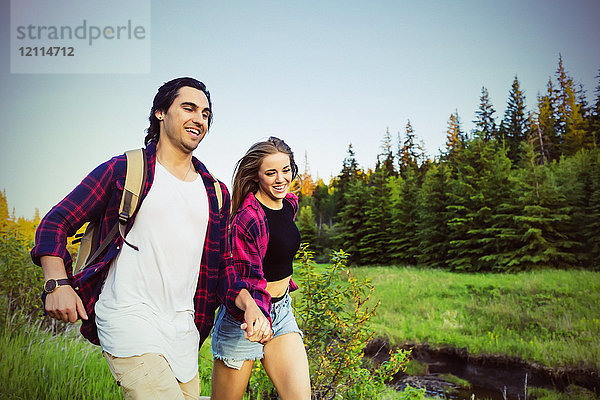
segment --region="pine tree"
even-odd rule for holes
[[[596,95],[595,99],[595,103],[590,113],[589,120],[590,118],[590,133],[592,137],[592,141],[593,143],[592,147],[596,148],[600,147],[600,68],[595,79],[598,79],[598,83],[595,89],[595,93]]]
[[[450,171],[445,162],[432,163],[426,174],[418,195],[418,227],[416,237],[419,244],[419,250],[417,256],[418,263],[426,267],[447,268],[447,257],[449,246],[448,212],[446,208],[449,203],[449,191]]]
[[[547,91],[546,95],[541,97],[541,102],[539,108],[539,123],[543,133],[549,138],[550,142],[548,148],[549,156],[551,161],[558,160],[562,153],[563,134],[558,120],[556,91],[552,82],[549,78],[547,85]]]
[[[556,226],[570,243],[569,251],[577,257],[578,263],[571,266],[587,266],[594,261],[589,250],[594,247],[592,242],[597,235],[598,215],[594,216],[595,212],[594,194],[597,189],[597,180],[593,173],[600,172],[598,168],[599,152],[582,149],[573,156],[562,159],[560,163],[552,166],[552,173],[562,200],[566,204],[565,213],[568,217],[565,221]]]
[[[312,177],[310,170],[308,159],[307,151],[305,151],[304,164],[304,171],[301,175],[301,183],[300,192],[302,197],[311,197],[315,188],[315,183]]]
[[[587,130],[584,118],[585,108],[585,104],[581,99],[582,94],[578,97],[574,82],[568,75],[563,65],[562,56],[559,56],[559,65],[556,73],[558,84],[556,91],[557,95],[557,118],[559,133],[561,136],[561,153],[565,155],[575,154],[579,150],[583,148],[591,148],[593,143],[593,137]]]
[[[494,114],[496,110],[493,107],[490,101],[487,88],[482,87],[482,93],[480,97],[480,103],[479,108],[475,113],[477,118],[473,121],[476,127],[474,131],[474,135],[481,137],[484,141],[488,141],[493,138],[497,138],[497,129]]]
[[[349,253],[351,262],[355,264],[363,264],[367,261],[362,259],[361,249],[359,243],[365,232],[366,217],[364,203],[372,194],[372,190],[363,179],[356,179],[348,184],[348,186],[344,194],[345,204],[339,215],[339,222],[335,225],[338,233],[335,237],[336,246]]]
[[[555,107],[556,99],[554,87],[551,79],[549,79],[547,85],[547,93],[544,95],[538,95],[538,103],[534,118],[535,123],[531,126],[530,135],[530,139],[534,144],[534,151],[538,154],[536,158],[539,164],[544,162],[539,160],[555,161],[559,159],[561,154],[561,144],[562,140]]]
[[[404,179],[392,177],[387,182],[388,189],[387,190],[391,199],[390,204],[390,235],[388,246],[388,250],[391,260],[395,263],[415,265],[417,261],[418,249],[418,241],[417,237],[418,225],[418,207],[414,207],[417,203],[419,186],[418,183],[418,170],[408,166]]]
[[[508,157],[515,163],[519,161],[520,157],[521,143],[527,139],[528,128],[528,118],[526,113],[525,98],[524,92],[520,88],[520,84],[517,76],[515,76],[509,94],[509,98],[503,120],[500,127],[501,136],[508,150]]]
[[[539,121],[539,110],[537,114],[530,113],[529,118],[529,126],[528,143],[532,146],[536,159],[536,163],[540,165],[546,164],[550,159],[549,148],[552,144],[549,137],[545,135],[542,126]],[[541,106],[541,96],[538,96],[538,111]]]
[[[320,249],[318,245],[317,234],[317,226],[315,222],[315,217],[312,210],[311,206],[303,206],[299,211],[295,221],[301,236],[302,243],[309,243],[310,248],[317,253],[320,253],[322,249]]]
[[[514,183],[511,169],[512,163],[508,156],[506,148],[487,145],[485,151],[489,152],[489,163],[482,168],[479,186],[485,206],[490,210],[489,219],[485,219],[484,225],[470,232],[478,236],[480,244],[484,249],[484,253],[479,259],[483,270],[506,271],[509,260],[506,256],[513,253],[519,245],[514,218],[520,211],[519,207],[514,205],[510,202]]]
[[[459,115],[457,110],[450,115],[448,122],[446,146],[444,157],[450,160],[454,160],[456,156],[461,150],[464,146],[466,139],[462,130],[460,119]]]
[[[597,148],[592,151],[592,159],[590,173],[591,182],[590,189],[590,195],[588,207],[586,211],[586,223],[583,230],[587,240],[586,246],[587,250],[587,257],[588,261],[585,267],[596,269],[600,269],[600,149]]]
[[[388,248],[391,237],[391,215],[390,198],[387,183],[388,179],[394,175],[388,175],[388,171],[385,167],[384,163],[373,173],[369,175],[369,189],[368,194],[363,200],[363,208],[365,215],[365,223],[363,227],[363,232],[359,242],[360,250],[360,256],[362,264],[386,264],[390,263],[391,259]]]
[[[408,170],[410,169],[414,171],[418,168],[418,161],[421,156],[420,150],[422,151],[419,146],[415,142],[415,137],[414,130],[410,121],[408,119],[405,129],[405,140],[401,142],[399,134],[399,146],[397,158],[398,158],[398,170],[401,176],[405,178]]]
[[[577,263],[577,258],[571,250],[576,244],[569,240],[561,230],[561,228],[569,218],[569,206],[562,195],[560,190],[552,176],[551,165],[538,166],[532,146],[527,146],[522,168],[519,168],[513,195],[522,211],[515,219],[518,234],[522,244],[514,253],[514,256],[508,267],[512,270],[521,270],[538,268],[542,267],[569,268]]]
[[[459,155],[456,163],[457,173],[455,178],[451,182],[451,190],[447,209],[449,213],[449,237],[448,264],[452,269],[466,271],[492,270],[499,267],[497,254],[501,252],[497,245],[497,236],[498,231],[493,216],[508,189],[508,173],[510,169],[510,161],[494,141],[486,143],[480,138],[472,139]]]
[[[381,168],[385,170],[385,176],[391,176],[396,175],[396,171],[394,165],[394,157],[392,147],[392,140],[389,128],[387,128],[383,138],[381,147],[382,151],[377,157],[377,161],[376,170]]]
[[[338,215],[343,209],[346,204],[346,198],[345,194],[351,184],[357,180],[360,173],[361,172],[358,166],[352,144],[350,143],[348,147],[347,154],[343,161],[342,170],[335,180],[333,185],[335,189],[334,193],[335,199],[335,214]]]

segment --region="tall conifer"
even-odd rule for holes
[[[488,141],[493,138],[496,138],[497,132],[497,128],[494,115],[496,111],[493,107],[489,98],[488,88],[482,87],[482,92],[480,99],[479,109],[475,113],[477,118],[473,121],[476,127],[474,131],[474,135],[481,137],[484,141]]]
[[[457,110],[451,114],[448,121],[448,125],[446,133],[446,147],[444,157],[450,160],[454,160],[458,154],[464,146],[466,139],[462,129],[460,118]]]
[[[372,196],[372,189],[361,179],[357,179],[349,183],[344,194],[345,204],[339,215],[339,221],[336,225],[336,229],[338,233],[334,239],[337,246],[343,249],[350,254],[350,261],[356,264],[364,264],[366,260],[363,261],[360,244],[361,239],[365,233],[365,226],[367,217],[365,211],[365,201]]]
[[[419,246],[417,256],[418,264],[427,267],[443,268],[447,267],[447,257],[449,246],[449,233],[448,222],[449,214],[447,210],[449,199],[450,170],[444,161],[431,164],[426,174],[418,195],[418,230],[416,236]]]
[[[564,67],[562,57],[560,54],[559,59],[559,65],[556,74],[558,85],[556,92],[557,107],[556,109],[558,126],[561,137],[561,153],[565,155],[571,155],[583,148],[591,148],[593,144],[593,138],[586,128],[586,123],[584,119],[585,108],[585,104],[581,99],[583,94],[578,95],[578,93],[572,78],[568,74]]]
[[[509,94],[509,98],[503,120],[500,127],[501,135],[504,141],[508,151],[508,157],[514,162],[518,162],[520,158],[520,153],[521,143],[527,139],[528,127],[528,117],[526,113],[525,98],[525,93],[521,90],[519,81],[517,76],[515,76]]]
[[[384,173],[386,176],[392,176],[396,175],[396,172],[394,164],[394,156],[392,148],[393,147],[392,138],[390,133],[389,128],[387,128],[381,143],[381,148],[382,152],[378,155],[377,160],[377,164],[376,169],[381,168],[385,170]]]
[[[595,102],[591,110],[590,115],[590,132],[592,136],[593,145],[592,147],[596,148],[600,148],[600,68],[596,77],[599,80],[595,89]]]
[[[522,211],[515,219],[518,234],[522,244],[515,252],[510,268],[516,270],[530,269],[542,267],[569,268],[577,263],[577,259],[571,250],[575,245],[562,231],[562,227],[569,218],[569,207],[561,193],[560,189],[553,178],[550,165],[538,165],[535,161],[536,157],[531,146],[526,146],[526,158],[523,163],[523,167],[518,170],[519,176],[517,180],[518,185],[514,187],[515,193]]]
[[[456,270],[471,271],[490,270],[497,267],[497,261],[496,256],[499,252],[496,239],[497,231],[492,217],[508,187],[508,173],[511,163],[494,141],[486,143],[480,138],[475,138],[469,142],[458,158],[456,164],[457,172],[456,177],[452,181],[448,208],[449,218],[449,256],[448,263],[451,268]]]
[[[346,197],[345,195],[351,183],[357,180],[360,171],[358,165],[352,143],[349,143],[347,151],[347,156],[344,158],[341,172],[334,181],[335,195],[335,203],[336,215],[342,211],[346,203]]]
[[[419,184],[418,170],[408,166],[406,171],[404,179],[388,179],[388,185],[390,193],[398,192],[391,203],[391,232],[388,245],[391,258],[396,262],[402,264],[415,265],[417,261],[418,249],[418,241],[417,237],[418,227],[418,207],[417,207]]]
[[[399,167],[399,174],[405,178],[409,168],[414,171],[418,165],[418,160],[420,156],[419,147],[415,142],[415,137],[414,130],[410,121],[408,119],[405,129],[405,138],[402,142],[399,137],[398,165]]]

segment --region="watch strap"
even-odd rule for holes
[[[67,278],[63,278],[61,279],[49,279],[45,282],[44,287],[44,291],[47,295],[48,294],[52,293],[61,286],[69,285],[69,279]],[[54,283],[54,287],[50,286],[51,288],[52,289],[48,288],[49,281]]]

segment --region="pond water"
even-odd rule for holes
[[[517,358],[500,357],[470,356],[465,349],[450,348],[434,349],[427,345],[405,346],[412,349],[411,358],[427,364],[428,371],[426,375],[416,377],[399,374],[393,383],[399,390],[407,385],[425,387],[429,395],[436,395],[446,399],[461,400],[471,400],[474,394],[476,399],[507,400],[525,399],[525,391],[533,387],[538,387],[561,390],[572,383],[582,386],[600,393],[600,379],[597,371],[588,370],[556,371],[537,365],[528,364]],[[366,355],[380,362],[388,355],[389,346],[386,341],[376,339],[370,343],[365,350]],[[461,390],[441,378],[442,374],[451,374],[469,382],[472,387],[467,390]]]

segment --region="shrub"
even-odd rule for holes
[[[305,335],[305,340],[310,366],[313,398],[320,399],[344,398],[351,399],[372,399],[385,389],[385,385],[399,369],[404,369],[408,359],[408,352],[401,350],[391,353],[389,361],[376,365],[367,366],[363,359],[363,350],[375,334],[370,325],[370,320],[379,304],[370,302],[374,288],[368,279],[356,279],[346,268],[349,255],[342,250],[332,253],[331,264],[321,273],[317,271],[313,259],[313,252],[309,250],[308,245],[303,244],[297,255],[302,265],[298,270],[297,279],[301,289],[300,294],[295,300],[295,310],[299,324]]]
[[[40,296],[44,282],[42,269],[32,263],[28,250],[33,244],[15,229],[8,229],[0,232],[0,309],[1,315],[0,319],[5,330],[10,329],[10,324],[22,320],[13,318],[16,314],[20,314],[34,321],[40,319],[42,315]]]

